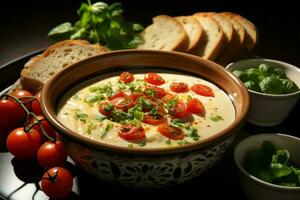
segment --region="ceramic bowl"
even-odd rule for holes
[[[280,124],[289,114],[296,104],[299,99],[300,95],[300,91],[288,94],[276,95],[260,93],[249,89],[250,99],[250,108],[247,120],[251,123],[256,125],[263,126],[274,126]],[[288,63],[280,61],[269,59],[249,59],[247,60],[241,60],[230,64],[226,67],[229,71],[233,71],[239,69],[245,69],[253,67],[257,67],[261,64],[266,64],[283,69],[286,73],[287,77],[296,83],[300,89],[300,69],[297,67]]]
[[[249,98],[247,90],[241,81],[222,67],[212,62],[202,59],[198,57],[182,53],[144,50],[121,50],[96,56],[79,62],[63,70],[52,78],[44,87],[41,98],[41,106],[46,117],[50,123],[60,134],[65,147],[69,155],[79,167],[105,181],[129,187],[140,187],[144,188],[155,187],[162,187],[182,183],[199,175],[209,169],[220,159],[231,144],[237,132],[243,124],[248,110],[249,102]],[[178,73],[191,74],[208,80],[222,88],[230,97],[236,109],[236,116],[235,121],[223,130],[208,138],[197,142],[177,147],[145,149],[135,149],[122,147],[101,143],[75,133],[64,126],[57,118],[58,103],[69,90],[77,85],[94,77],[113,72],[129,71],[134,69],[157,71],[174,71]]]
[[[236,147],[234,153],[234,159],[240,173],[240,177],[243,189],[245,194],[249,200],[263,200],[267,199],[278,200],[299,200],[300,196],[300,187],[287,187],[281,186],[266,182],[255,177],[250,174],[245,170],[244,165],[246,155],[251,151],[259,149],[261,145],[264,140],[268,140],[277,145],[281,148],[286,149],[290,152],[291,157],[295,163],[296,166],[300,167],[300,158],[299,154],[300,142],[300,138],[294,137],[289,135],[281,134],[260,134],[258,135],[251,136],[241,141]]]

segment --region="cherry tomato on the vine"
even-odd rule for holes
[[[44,116],[38,115],[37,117],[40,122],[40,124],[48,135],[49,136],[54,139],[57,137],[57,133],[55,131],[50,125],[46,119],[45,120]],[[43,134],[41,129],[39,125],[38,124],[34,126],[33,125],[33,129],[34,129],[40,133],[42,137],[43,141],[47,141],[48,140],[46,136]]]
[[[13,96],[21,100],[29,110],[31,107],[29,102],[32,101],[33,98],[23,98],[27,96],[33,97],[31,96],[33,96],[32,93],[26,90],[15,90],[10,94]]]
[[[14,130],[8,135],[7,142],[7,147],[10,152],[16,157],[22,159],[26,159],[34,157],[36,155],[41,144],[41,136],[37,131],[33,129],[29,130],[29,132],[25,132],[23,127]]]
[[[43,115],[43,114],[40,104],[40,99],[41,93],[39,93],[35,96],[36,98],[36,99],[32,101],[32,112],[33,112],[37,115]]]
[[[69,195],[72,189],[73,183],[73,178],[70,172],[67,170],[61,167],[54,167],[45,172],[41,180],[41,187],[44,193],[51,198],[57,199],[61,199]]]
[[[54,167],[63,166],[67,158],[67,155],[64,149],[62,142],[59,140],[58,140],[54,142],[49,141],[45,142],[39,149],[37,154],[37,158],[39,165],[47,169]]]

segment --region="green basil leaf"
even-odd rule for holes
[[[282,79],[286,78],[286,74],[284,70],[280,68],[275,68],[274,70],[274,74],[279,78],[284,78]]]
[[[241,70],[234,70],[232,73],[236,76],[241,80],[244,81],[242,82],[248,81],[248,76],[246,72]]]
[[[259,85],[255,82],[253,81],[248,81],[244,82],[245,87],[246,87],[251,90],[259,92],[261,92]]]
[[[93,14],[98,14],[103,12],[108,8],[108,4],[107,4],[103,2],[97,2],[93,4],[90,9]]]
[[[262,75],[260,71],[256,68],[250,68],[245,71],[247,75],[247,79],[248,81],[259,82],[260,78],[261,74]]]
[[[297,85],[292,81],[288,79],[281,79],[281,82],[283,90],[284,93],[287,94],[299,91],[299,89]]]
[[[267,76],[269,76],[274,73],[274,67],[273,69],[270,65],[266,64],[260,64],[258,68],[261,73],[266,77]]]
[[[277,163],[271,163],[271,171],[272,173],[276,178],[286,176],[292,173],[292,169],[289,167],[283,164]]]
[[[133,30],[137,32],[143,31],[144,29],[144,28],[141,24],[135,23],[133,23],[132,26]]]
[[[74,32],[74,28],[73,28],[71,23],[69,22],[65,22],[55,27],[49,31],[48,35],[51,39],[58,40],[68,39],[73,33]]]
[[[283,92],[280,80],[274,77],[270,76],[271,77],[268,77],[259,82],[259,86],[261,90],[263,93],[272,94],[282,94]]]

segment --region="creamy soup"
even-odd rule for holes
[[[182,145],[199,141],[212,136],[229,126],[235,120],[235,109],[233,104],[225,92],[213,84],[203,79],[187,75],[167,73],[160,73],[132,74],[127,72],[119,75],[103,79],[95,83],[88,85],[82,86],[70,92],[60,104],[60,108],[58,112],[58,119],[69,129],[79,134],[94,140],[104,143],[132,148],[147,148],[166,147]]]

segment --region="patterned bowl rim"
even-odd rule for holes
[[[147,50],[118,50],[91,57],[73,64],[62,70],[51,78],[45,85],[42,91],[41,98],[41,107],[46,118],[56,131],[61,132],[62,137],[66,137],[76,143],[79,143],[85,146],[97,149],[121,153],[132,154],[152,155],[155,154],[167,154],[180,152],[184,152],[196,149],[204,148],[215,144],[235,134],[241,127],[245,121],[249,106],[249,95],[247,90],[242,82],[230,72],[223,67],[211,61],[200,58],[200,57],[184,53],[167,51]],[[213,72],[218,73],[218,75],[225,76],[227,80],[231,80],[240,91],[239,91],[242,97],[240,114],[236,116],[235,121],[218,133],[199,141],[180,146],[152,148],[130,148],[103,143],[80,135],[65,127],[57,118],[56,113],[58,97],[58,93],[55,89],[59,83],[65,87],[64,89],[72,87],[60,83],[62,78],[71,74],[82,65],[96,61],[100,59],[105,59],[117,56],[138,56],[136,55],[157,56],[166,56],[178,59],[184,59],[191,62],[208,67]],[[185,68],[178,69],[167,66],[173,70],[185,72],[188,73],[192,73]],[[84,78],[89,79],[95,74],[89,74]],[[194,70],[195,75],[200,75],[202,73]],[[159,66],[164,68],[164,63]],[[56,95],[56,99],[52,99],[54,95]],[[113,67],[109,66],[110,70]]]

